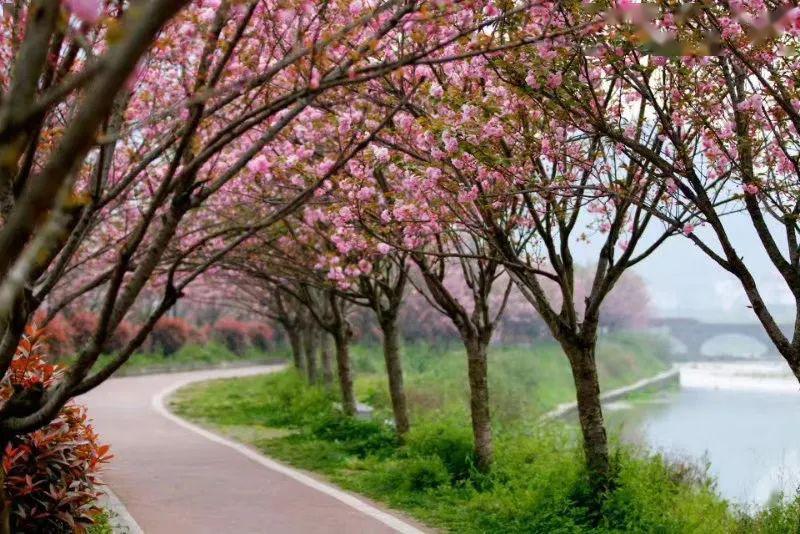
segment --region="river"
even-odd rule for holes
[[[618,431],[624,440],[642,444],[676,459],[689,459],[701,465],[709,463],[709,472],[717,481],[717,489],[726,498],[744,505],[762,505],[778,492],[794,495],[800,485],[800,387],[782,362],[705,362],[682,364],[680,387],[634,400],[609,403],[606,407],[609,428]]]

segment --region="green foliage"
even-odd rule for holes
[[[95,518],[95,523],[89,526],[85,529],[86,534],[113,534],[113,529],[110,523],[110,520],[108,512],[104,511]]]
[[[467,479],[474,470],[475,461],[470,428],[452,422],[439,421],[414,427],[407,437],[407,452],[411,457],[438,458],[447,471],[451,480],[455,482]]]
[[[174,401],[179,408],[179,412],[187,417],[227,425],[255,425],[271,427],[299,428],[332,415],[335,411],[332,405],[330,396],[322,387],[306,387],[303,378],[292,370],[274,375],[249,377],[236,380],[230,388],[232,382],[218,380],[200,383],[181,391],[174,397]],[[214,403],[192,402],[194,398],[205,399],[214,398]]]
[[[327,413],[311,422],[309,429],[310,434],[319,440],[340,443],[345,451],[360,458],[364,458],[369,455],[383,456],[390,453],[397,446],[397,438],[394,432],[384,424],[374,421],[366,421],[346,416],[340,413]]]
[[[704,471],[691,464],[668,462],[660,455],[650,456],[628,453],[618,455],[620,487],[610,495],[604,504],[603,513],[603,525],[608,532],[648,533],[653,532],[687,532],[704,533],[729,532],[734,525],[733,515],[729,505],[714,492],[713,482]]]
[[[744,514],[741,515],[738,527],[735,531],[736,534],[773,534],[796,533],[800,532],[800,494],[793,499],[788,499],[782,495],[778,495],[763,509],[758,511],[752,516]]]
[[[375,470],[365,473],[362,483],[371,486],[375,494],[383,494],[400,493],[411,494],[431,491],[442,487],[450,483],[451,476],[441,458],[435,456],[431,457],[414,457],[398,459],[393,459],[376,466]]]
[[[525,424],[562,402],[574,400],[574,385],[569,365],[560,347],[552,341],[540,341],[531,346],[489,347],[489,384],[492,419],[495,428]],[[421,343],[407,344],[402,351],[407,396],[413,420],[444,417],[461,419],[468,425],[468,395],[466,359],[462,346],[439,347]],[[616,333],[600,341],[597,358],[601,384],[605,390],[622,386],[666,370],[666,346],[657,338],[636,334]],[[379,347],[357,346],[352,350],[357,392],[360,398],[387,416],[392,414],[382,355]]]

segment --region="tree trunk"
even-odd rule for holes
[[[304,334],[304,343],[305,365],[308,382],[311,384],[317,383],[318,377],[318,369],[316,352],[317,350],[317,338],[318,336],[317,329],[310,325],[309,325]]]
[[[491,422],[489,406],[488,375],[487,344],[475,338],[474,340],[465,340],[465,347],[467,351],[469,384],[470,388],[470,407],[477,467],[482,472],[489,472],[493,459],[493,452]]]
[[[289,339],[293,359],[294,367],[299,371],[305,373],[303,353],[302,352],[302,342],[300,334],[297,328],[285,327],[286,332]]]
[[[333,365],[333,357],[329,334],[324,331],[320,331],[321,361],[322,359],[322,376],[324,385],[328,388],[332,388],[334,376]]]
[[[349,349],[349,341],[345,333],[334,335],[335,341],[337,368],[342,398],[342,407],[345,414],[350,415],[355,415],[356,411],[356,402],[353,387],[353,380],[350,366]]]
[[[402,436],[409,431],[410,425],[407,405],[403,381],[403,374],[399,343],[399,338],[396,319],[391,319],[382,323],[384,357],[387,371],[390,395],[397,434]]]
[[[611,481],[611,472],[607,434],[605,428],[600,397],[600,390],[595,357],[595,345],[583,348],[565,347],[565,351],[569,358],[576,390],[579,420],[583,438],[587,469],[591,486],[598,497],[610,489]]]

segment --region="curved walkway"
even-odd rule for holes
[[[348,534],[352,533],[377,534],[396,532],[419,534],[421,530],[405,520],[381,510],[365,500],[262,456],[245,446],[211,433],[173,415],[164,408],[164,400],[171,392],[188,383],[209,379],[251,375],[277,371],[281,366],[262,366],[240,369],[229,369],[119,378],[110,380],[80,399],[89,406],[91,416],[102,439],[110,443],[115,457],[105,472],[104,479],[146,534],[258,533],[283,534],[326,533]]]

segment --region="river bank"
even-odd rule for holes
[[[800,520],[795,505],[784,503],[754,517],[722,498],[702,468],[671,460],[638,447],[615,446],[616,487],[606,500],[600,518],[590,511],[581,450],[574,426],[556,421],[543,425],[531,413],[531,405],[548,406],[542,399],[562,391],[562,354],[541,355],[511,349],[490,354],[490,379],[509,384],[505,396],[496,384],[491,391],[500,393],[499,416],[495,424],[495,465],[488,477],[474,470],[471,435],[461,389],[453,389],[446,377],[457,371],[457,354],[429,355],[415,350],[409,358],[407,375],[414,413],[412,431],[401,444],[383,421],[376,387],[367,369],[378,357],[358,353],[355,359],[364,381],[359,384],[360,399],[378,407],[378,417],[369,422],[342,417],[335,408],[335,398],[320,388],[309,387],[294,373],[200,384],[178,392],[172,406],[179,414],[249,445],[269,456],[326,477],[331,482],[405,512],[434,528],[460,533],[641,532],[686,533],[782,533]],[[528,398],[513,400],[533,361],[556,372],[536,376],[537,383],[550,387],[528,390]],[[605,369],[635,369],[637,356],[615,345]],[[659,373],[668,367],[660,361]]]
[[[607,410],[608,426],[625,440],[660,452],[672,459],[687,460],[700,465],[706,465],[721,495],[743,506],[753,509],[774,501],[782,495],[793,496],[800,485],[800,427],[797,423],[800,410],[800,387],[783,363],[769,361],[737,362],[696,362],[682,365],[680,369],[680,387],[648,398],[611,404]]]
[[[531,423],[564,403],[574,402],[575,396],[574,383],[568,361],[555,341],[542,340],[531,345],[490,347],[488,372],[492,423],[507,426]],[[446,346],[431,346],[423,344],[408,344],[404,349],[403,360],[406,391],[412,418],[425,420],[433,416],[454,418],[467,421],[469,404],[466,355],[459,343]],[[657,338],[635,333],[619,333],[603,338],[598,345],[598,373],[603,391],[612,391],[659,375],[670,370],[667,344]],[[391,407],[382,354],[379,347],[359,345],[353,347],[352,354],[356,380],[356,392],[360,400],[373,407],[379,417],[391,418]]]

